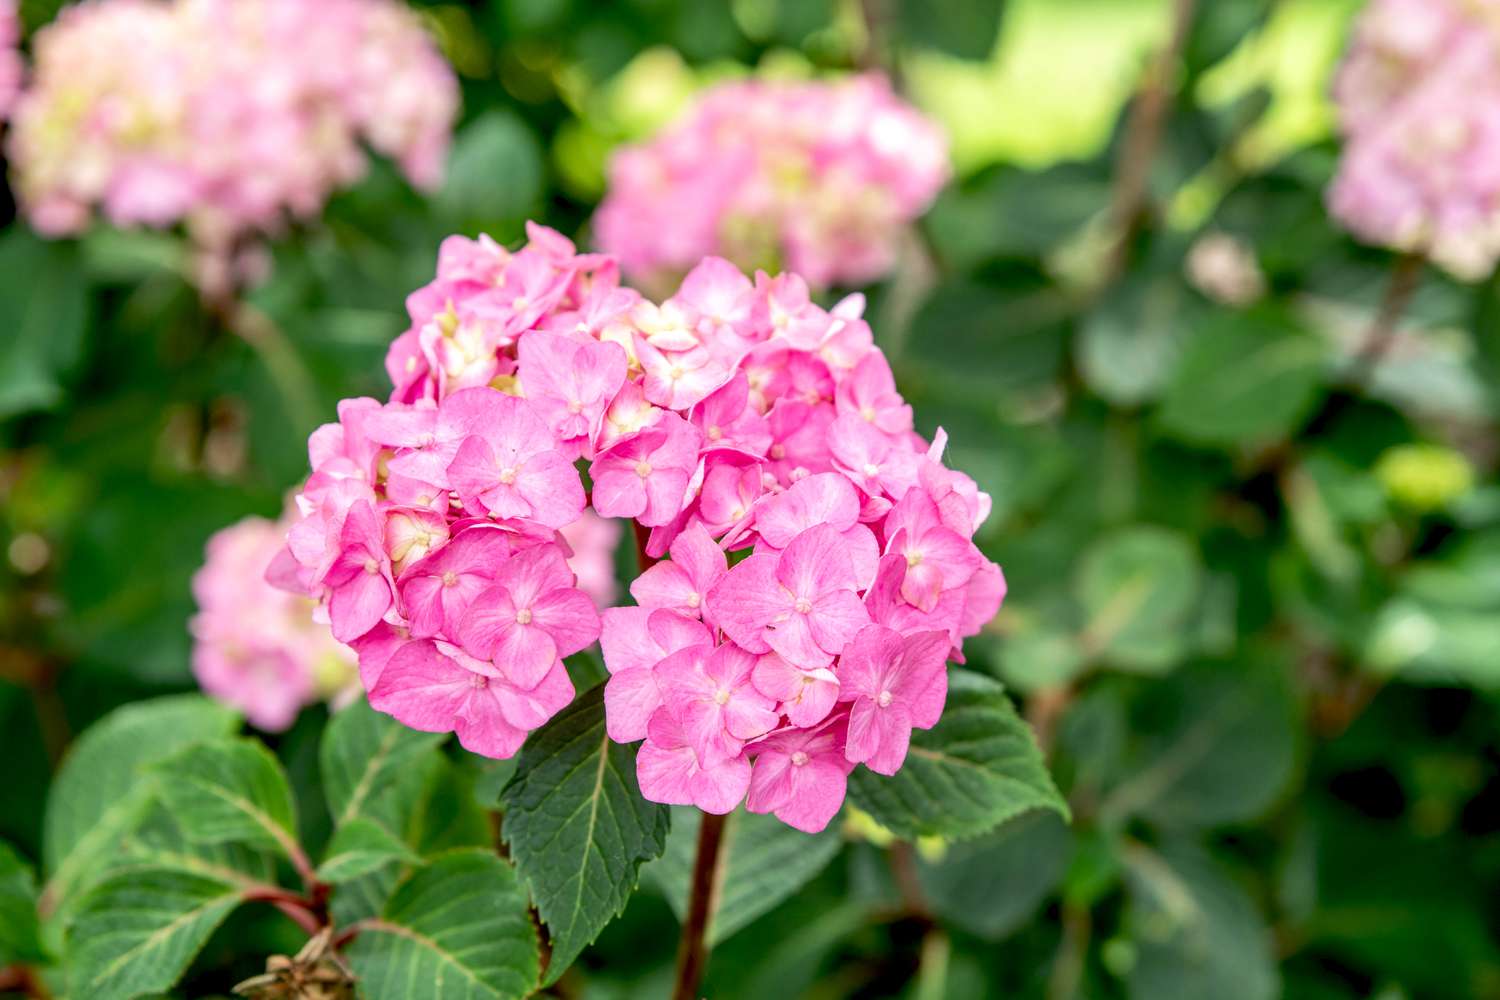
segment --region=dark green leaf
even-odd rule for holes
[[[24,228],[13,228],[0,241],[0,417],[56,406],[63,397],[62,375],[77,362],[86,332],[89,302],[87,285],[71,245],[45,242]]]
[[[959,58],[979,60],[989,56],[997,41],[1005,0],[976,0],[960,3],[956,2],[934,3],[927,0],[898,0],[900,13],[899,22],[902,39],[921,46],[936,48]]]
[[[918,859],[918,872],[924,895],[938,916],[972,933],[996,941],[1020,927],[1057,886],[1066,869],[1073,840],[1069,830],[1058,816],[1045,812],[1031,812],[981,837],[949,844],[937,860]]]
[[[858,767],[849,778],[849,799],[902,839],[933,835],[958,838],[981,834],[1031,809],[1050,809],[1066,817],[1069,809],[1052,781],[1030,728],[1019,718],[999,683],[964,669],[950,669],[948,701],[942,719],[934,729],[914,731],[906,763],[896,775],[888,777]]]
[[[465,126],[456,137],[448,166],[446,183],[435,199],[437,208],[447,217],[456,221],[492,225],[505,222],[518,223],[531,215],[541,197],[543,178],[542,152],[536,137],[526,123],[508,109],[496,109],[488,112]]]
[[[379,919],[368,923],[348,950],[348,959],[360,982],[362,994],[372,1000],[408,1000],[419,983],[422,996],[431,1000],[497,1000],[527,996],[535,986],[539,970],[536,936],[527,912],[526,897],[511,868],[492,853],[480,850],[460,850],[447,853],[405,880],[385,906]]]
[[[505,815],[502,832],[518,872],[528,885],[538,911],[547,926],[553,948],[546,981],[554,981],[608,922],[620,914],[638,882],[640,865],[662,854],[670,818],[666,807],[643,799],[635,777],[635,748],[612,742],[606,734],[602,684],[582,696],[527,740],[519,758],[515,775],[500,796]]]

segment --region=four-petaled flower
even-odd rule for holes
[[[940,719],[947,692],[946,657],[951,645],[948,634],[938,631],[918,632],[906,635],[874,623],[859,632],[845,650],[840,667],[840,700],[851,702],[846,753],[849,762],[864,763],[872,770],[888,776],[895,773],[906,759],[912,728],[929,729]]]

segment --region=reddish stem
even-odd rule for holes
[[[318,906],[316,902],[274,886],[264,886],[249,890],[245,895],[246,902],[268,902],[295,922],[310,935],[314,935],[322,930],[324,922],[316,912]]]
[[[727,816],[704,813],[701,819],[688,905],[688,914],[683,926],[678,958],[676,983],[672,1000],[697,1000],[699,987],[706,964],[709,950],[707,935],[709,921],[717,895],[718,869]]]
[[[647,547],[649,536],[649,530],[637,521],[633,525],[638,565],[637,569],[638,573],[642,573],[656,564],[658,559],[649,555],[647,551]]]

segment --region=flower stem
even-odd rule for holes
[[[637,563],[637,573],[643,573],[655,565],[659,561],[654,557],[650,556],[647,551],[649,536],[649,530],[637,521],[632,522],[636,547]]]
[[[727,816],[705,813],[702,814],[688,903],[688,912],[683,927],[678,956],[676,984],[673,993],[673,1000],[697,1000],[699,984],[705,968],[709,950],[707,938],[708,924],[718,892],[718,870]]]

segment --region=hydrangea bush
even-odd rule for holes
[[[96,209],[113,225],[165,227],[183,223],[200,250],[198,283],[215,288],[231,283],[239,240],[281,228],[289,219],[315,217],[331,193],[358,178],[365,168],[364,145],[396,160],[413,183],[431,189],[440,178],[458,103],[458,83],[413,13],[397,0],[98,0],[69,6],[35,35],[30,83],[16,104],[7,146],[15,190],[31,226],[48,235],[76,234],[88,226]],[[9,72],[0,66],[0,96]]]
[[[644,742],[636,762],[645,797],[723,815],[742,803],[812,833],[824,828],[844,800],[846,775],[859,763],[888,776],[901,768],[913,728],[931,729],[943,712],[947,660],[995,614],[1005,593],[1004,575],[970,541],[991,503],[970,478],[941,464],[945,438],[921,439],[854,296],[825,311],[796,275],[747,277],[725,259],[707,258],[688,274],[677,294],[658,305],[620,285],[613,258],[579,253],[559,233],[532,225],[529,244],[513,253],[485,238],[445,240],[434,281],[408,298],[411,325],[388,353],[391,400],[353,399],[310,440],[313,473],[299,495],[285,560],[272,569],[278,583],[319,599],[334,636],[358,651],[360,675],[372,706],[423,732],[455,731],[463,747],[503,759],[575,697],[563,659],[603,639],[609,736],[622,743]],[[630,586],[636,605],[597,612],[570,569],[564,530],[579,522],[589,504],[599,516],[633,520],[646,564]]]
[[[1362,13],[1334,88],[1346,145],[1328,197],[1332,214],[1363,240],[1424,255],[1462,279],[1476,280],[1489,274],[1500,257],[1500,5],[1490,0],[1375,0]]]
[[[883,277],[895,262],[901,230],[925,211],[949,176],[948,145],[939,127],[893,93],[884,76],[869,74],[832,81],[795,82],[751,80],[722,84],[706,92],[680,120],[649,141],[616,151],[610,164],[608,192],[594,221],[600,248],[617,256],[628,277],[656,288],[665,287],[708,255],[723,256],[746,268],[786,268],[816,287],[865,284]]]

